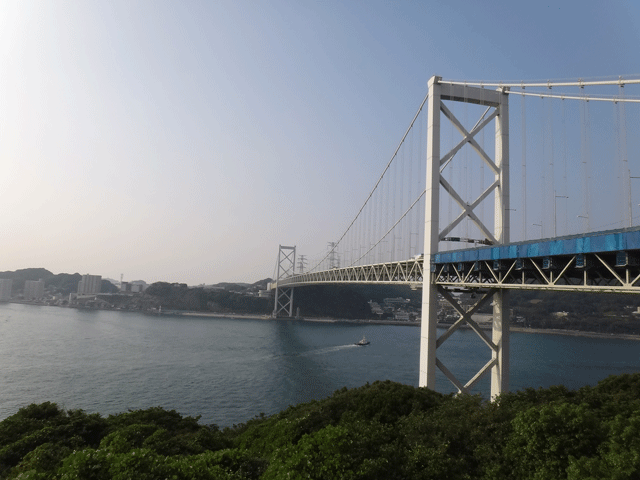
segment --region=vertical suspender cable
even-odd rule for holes
[[[365,247],[368,251],[371,246],[371,241],[374,228],[373,226],[375,221],[375,217],[374,216],[377,212],[375,200],[375,196],[368,204],[370,205],[369,210],[369,218],[368,227],[366,233],[366,242]],[[373,263],[371,258],[368,258],[368,263]]]
[[[623,168],[622,172],[623,186],[625,197],[627,216],[627,221],[626,226],[630,227],[633,225],[632,212],[632,204],[630,179],[630,170],[628,158],[626,126],[626,112],[625,103],[627,102],[621,101],[619,106],[620,112],[620,153],[622,160],[622,164]],[[619,84],[619,95],[622,100],[624,97],[624,84]]]
[[[355,225],[355,239],[353,247],[354,247],[354,258],[359,258],[359,246],[361,243],[361,227],[362,219],[358,219],[357,223]],[[352,261],[351,264],[353,263]]]
[[[557,203],[555,181],[555,170],[554,147],[553,111],[553,99],[549,99],[546,106],[547,110],[546,114],[547,118],[547,135],[546,135],[548,147],[548,153],[547,151],[549,165],[548,174],[548,193],[551,199],[551,205],[553,209],[553,212],[557,212],[556,201]],[[557,219],[554,214],[552,229],[553,232],[557,232],[557,225],[556,227]]]
[[[485,189],[485,161],[482,159],[480,159],[480,171],[479,178],[480,182],[479,187],[479,191],[482,193]],[[485,200],[478,205],[479,211],[479,218],[482,223],[486,223],[484,214],[485,208]],[[481,128],[480,135],[480,145],[483,151],[485,150],[485,146],[484,137],[485,128]],[[483,106],[485,101],[484,92],[484,87],[482,87],[481,99]]]
[[[396,206],[391,196],[396,192],[392,190],[394,186],[393,183],[394,171],[397,166],[397,156],[386,179],[387,185],[385,191],[385,198],[384,202],[385,212],[383,226],[383,228],[380,233],[379,238],[381,238],[387,232],[391,215],[391,210]],[[382,242],[381,247],[382,254],[381,261],[383,262],[387,261],[387,252],[389,247],[388,240]]]
[[[390,217],[390,225],[392,225],[397,218],[396,210],[402,211],[399,208],[400,198],[398,196],[402,194],[398,190],[398,184],[400,180],[400,168],[402,163],[406,145],[404,144],[400,156],[396,161],[396,164],[394,168],[393,179],[393,209]],[[391,262],[396,259],[397,235],[399,233],[399,229],[395,228],[391,239],[390,258]]]
[[[377,209],[378,213],[378,221],[376,226],[376,230],[372,239],[372,246],[379,239],[383,230],[384,206],[384,195],[385,191],[384,184],[385,180],[383,180],[380,184],[378,192],[378,205]],[[375,262],[378,263],[381,261],[380,252],[380,248],[376,248]]]
[[[626,211],[625,204],[626,196],[624,191],[625,187],[623,177],[623,160],[621,155],[620,138],[620,120],[619,103],[614,101],[613,104],[613,111],[615,130],[615,151],[611,153],[615,160],[615,175],[617,178],[616,199],[616,204],[618,212],[618,219],[621,228],[625,226]]]
[[[562,150],[561,154],[562,174],[561,190],[565,196],[568,194],[567,171],[567,157],[568,153],[567,148],[566,116],[565,104],[565,100],[561,99],[562,113],[562,144],[561,146]],[[563,217],[563,224],[565,229],[568,229],[567,206],[565,205]],[[573,232],[565,230],[565,234],[569,234]]]
[[[463,196],[464,203],[469,203],[472,197],[469,193],[470,186],[469,163],[468,149],[469,149],[466,144],[463,148],[462,169],[463,167],[462,183],[462,187],[460,190]],[[468,129],[468,88],[465,82],[463,89],[464,100],[463,105],[464,110],[463,113],[463,125],[465,129]],[[465,238],[469,238],[469,217],[468,214],[465,218],[464,223],[463,235]]]
[[[548,218],[550,214],[551,208],[549,204],[549,196],[547,186],[547,173],[548,165],[546,161],[546,139],[545,116],[544,114],[546,110],[545,105],[545,98],[541,96],[542,105],[541,107],[540,122],[542,146],[542,183],[541,187],[542,197],[542,204],[543,210],[541,213],[541,237],[548,237],[547,232],[549,223]]]
[[[407,191],[407,204],[409,204],[411,199],[409,191],[412,180],[406,172],[411,171],[411,164],[413,160],[413,136],[414,132],[413,131],[408,143],[408,154],[406,160],[408,163],[403,166],[403,198],[405,190]],[[409,228],[412,211],[403,221],[401,251],[401,258],[406,259],[410,258],[410,248],[408,248],[407,237],[408,237],[410,243],[410,233]]]
[[[522,232],[522,239],[523,241],[528,239],[527,232],[527,195],[526,156],[526,145],[527,141],[526,130],[526,98],[523,94],[521,97],[521,133],[522,155],[521,162],[522,160],[522,178],[521,182],[522,184],[521,188],[522,202],[522,219],[523,223]],[[524,87],[522,87],[523,91]]]
[[[427,142],[428,128],[427,115],[421,115],[420,153],[418,163],[418,172],[417,176],[418,180],[418,188],[417,192],[422,192],[426,187],[426,176]],[[425,221],[424,223],[426,205],[424,196],[419,205],[421,207],[418,211],[418,234],[416,244],[416,248],[418,248],[417,254],[422,253],[424,243],[425,227]]]
[[[590,232],[590,190],[589,186],[590,180],[590,134],[589,105],[588,98],[584,92],[584,86],[580,86],[581,92],[584,99],[581,103],[581,146],[582,168],[582,187],[583,199],[582,214],[583,224],[582,233],[586,233]]]
[[[367,242],[369,237],[368,230],[369,232],[369,227],[371,214],[371,210],[370,205],[366,205],[367,210],[363,216],[364,220],[363,226],[361,234],[361,242],[363,249],[367,248]]]
[[[407,185],[408,191],[408,196],[409,202],[412,197],[413,171],[413,164],[415,156],[414,145],[415,131],[412,131],[412,135],[410,141],[410,152],[411,152],[409,164],[409,171],[407,177],[408,181]],[[407,249],[408,255],[405,255],[405,258],[410,258],[412,255],[412,250],[411,246],[413,222],[413,210],[408,216],[408,218],[405,223],[406,223],[406,234],[408,238],[408,247]]]
[[[591,175],[591,126],[590,105],[587,99],[586,106],[586,122],[585,126],[586,130],[586,145],[587,149],[586,154],[586,161],[587,159],[586,168],[587,180],[586,184],[587,210],[588,231],[591,231],[591,184],[592,180]]]
[[[453,207],[452,203],[453,199],[451,195],[447,192],[448,201],[447,224],[451,223],[453,219]],[[448,181],[449,185],[454,185],[454,163],[449,161],[448,167]],[[454,130],[454,126],[452,122],[449,122],[450,129],[449,136],[449,151],[453,148],[454,144],[453,139]],[[451,245],[448,241],[445,245],[447,250],[451,250]],[[451,107],[452,112],[454,109],[454,104]],[[444,189],[440,189],[441,195]]]

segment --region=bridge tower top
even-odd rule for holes
[[[509,196],[509,146],[508,87],[504,87],[494,90],[443,82],[440,77],[434,76],[429,82],[427,141],[427,161],[425,237],[424,253],[428,255],[438,252],[438,244],[458,225],[467,217],[471,220],[485,237],[486,243],[501,244],[509,242],[510,219]],[[441,174],[446,167],[455,160],[456,154],[467,144],[476,151],[483,162],[494,173],[494,182],[488,187],[472,202],[468,203]],[[487,107],[470,131],[461,123],[443,101],[450,101],[471,103]],[[439,207],[441,186],[461,208],[461,213],[440,231],[439,226]],[[441,147],[440,140],[442,115],[449,120],[462,137],[459,141],[449,152],[441,156]],[[495,119],[495,158],[492,160],[474,137]],[[473,211],[494,192],[494,226],[488,226]]]

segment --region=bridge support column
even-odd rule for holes
[[[293,295],[294,291],[293,287],[281,287],[279,283],[281,279],[291,276],[295,273],[295,257],[296,247],[286,246],[279,245],[279,249],[277,275],[275,293],[275,301],[274,310],[272,315],[274,318],[281,317],[293,317]]]
[[[495,174],[495,179],[498,185],[495,194],[494,221],[494,234],[498,243],[503,244],[510,242],[510,214],[509,173],[509,124],[507,96],[503,94],[501,100],[496,108],[497,115],[495,122],[495,162],[498,170]],[[510,313],[508,300],[510,295],[507,289],[498,289],[494,295],[493,310],[492,340],[498,350],[493,350],[492,357],[497,362],[492,366],[491,380],[491,399],[494,400],[500,393],[509,391],[509,319]]]
[[[428,114],[427,135],[427,154],[424,243],[423,284],[419,384],[434,390],[436,377],[437,321],[438,298],[437,287],[431,280],[430,265],[434,254],[438,251],[439,235],[440,164],[440,77],[432,77],[429,82]]]
[[[493,401],[501,392],[508,392],[509,388],[509,304],[508,300],[510,291],[504,289],[498,289],[494,295],[493,306],[492,337],[492,341],[496,348],[492,353],[492,358],[495,362],[491,370],[491,400]]]

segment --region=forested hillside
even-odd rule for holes
[[[160,282],[151,285],[140,300],[150,302],[156,305],[162,305],[163,309],[202,311],[225,313],[238,313],[271,314],[274,307],[273,297],[261,298],[251,294],[265,288],[270,278],[250,285],[224,284],[224,288],[209,288],[199,287],[191,288],[184,284]],[[381,302],[383,298],[394,297],[412,298],[415,305],[420,305],[421,292],[412,291],[407,287],[381,286],[377,287],[365,286],[343,286],[328,285],[301,288],[295,289],[294,308],[299,309],[302,317],[328,317],[350,319],[379,318],[372,313],[368,303],[371,299]]]
[[[524,321],[524,326],[535,328],[569,329],[605,333],[640,334],[640,315],[638,311],[640,304],[640,296],[634,295],[557,292],[513,291],[511,298],[511,307],[513,311],[514,317],[522,317]]]
[[[65,410],[51,403],[28,406],[0,422],[0,479],[206,479],[510,479],[640,479],[640,374],[609,377],[594,387],[585,387],[573,392],[560,387],[503,394],[496,403],[483,402],[478,396],[448,395],[391,382],[379,382],[351,390],[343,389],[326,399],[298,405],[270,417],[259,416],[233,428],[199,425],[196,418],[182,418],[177,412],[154,408],[104,417],[77,410]]]
[[[44,280],[46,288],[53,294],[68,295],[72,292],[77,292],[78,284],[82,277],[79,273],[70,274],[66,273],[55,274],[43,268],[28,268],[14,271],[10,271],[0,272],[0,279],[12,279],[12,291],[21,293],[27,280]],[[119,291],[117,287],[107,280],[103,279],[101,285],[101,293],[115,293]]]
[[[532,328],[545,328],[577,330],[605,333],[640,334],[640,297],[632,295],[597,294],[560,292],[512,291],[510,301],[514,325]],[[369,300],[380,302],[385,298],[401,297],[411,300],[411,304],[417,308],[421,306],[421,289],[411,290],[408,286],[334,285],[321,285],[294,289],[294,309],[300,309],[301,317],[328,317],[350,319],[376,319],[381,318],[370,311]],[[168,309],[206,311],[225,313],[247,313],[270,314],[273,310],[273,299],[247,295],[247,290],[265,288],[269,278],[251,285],[226,284],[224,289],[189,288],[184,284],[171,284],[162,282],[151,285],[146,291],[144,300]],[[492,313],[492,308],[488,302],[479,312]]]

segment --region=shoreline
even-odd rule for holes
[[[562,335],[595,338],[603,338],[618,339],[640,341],[640,335],[629,334],[607,333],[592,332],[576,330],[552,329],[539,329],[519,327],[515,327],[511,326],[509,331],[513,332],[535,334],[541,334]]]
[[[246,314],[228,314],[208,312],[184,312],[176,313],[175,312],[165,314],[167,315],[187,316],[194,317],[225,318],[259,320],[274,320],[297,321],[320,323],[347,323],[360,324],[383,325],[390,325],[420,327],[420,322],[412,322],[388,320],[358,319],[338,319],[326,317],[311,317],[293,318],[283,317],[275,319],[268,315]],[[161,315],[165,315],[163,312]]]
[[[510,326],[510,332],[530,334],[544,334],[574,336],[590,338],[604,338],[640,341],[640,335],[632,334],[608,333],[604,333],[576,330],[554,329],[541,329]],[[222,318],[256,320],[274,320],[270,315],[202,312],[193,311],[149,312],[138,311],[133,313],[142,313],[156,316],[169,315],[192,317]],[[421,322],[412,322],[388,320],[358,319],[351,320],[347,319],[338,319],[326,317],[313,317],[294,319],[289,319],[285,317],[279,320],[290,320],[320,323],[348,323],[362,325],[388,325],[414,327],[421,327]],[[48,306],[61,307],[56,305],[46,305],[22,301],[9,301],[5,303],[14,303],[38,306]],[[491,325],[484,323],[479,326],[484,330],[491,330]],[[441,328],[446,328],[451,324],[437,324]],[[466,325],[460,328],[469,329],[470,327]],[[75,307],[65,306],[62,308],[79,308]]]
[[[574,336],[593,338],[610,338],[628,340],[640,341],[640,335],[630,334],[606,333],[593,332],[576,330],[554,329],[541,329],[510,326],[510,332],[530,334],[544,334]],[[338,319],[326,317],[313,317],[294,319],[282,318],[279,320],[289,320],[320,323],[349,323],[363,325],[388,325],[414,327],[421,327],[421,322],[411,322],[387,320],[380,320],[358,319],[353,320],[345,319]],[[183,312],[175,315],[203,317],[247,319],[260,320],[274,320],[271,316],[265,315],[237,314],[226,314],[203,312]],[[482,330],[491,330],[491,325],[481,325]],[[446,328],[451,324],[437,324],[441,328]],[[467,326],[462,328],[471,328]]]

